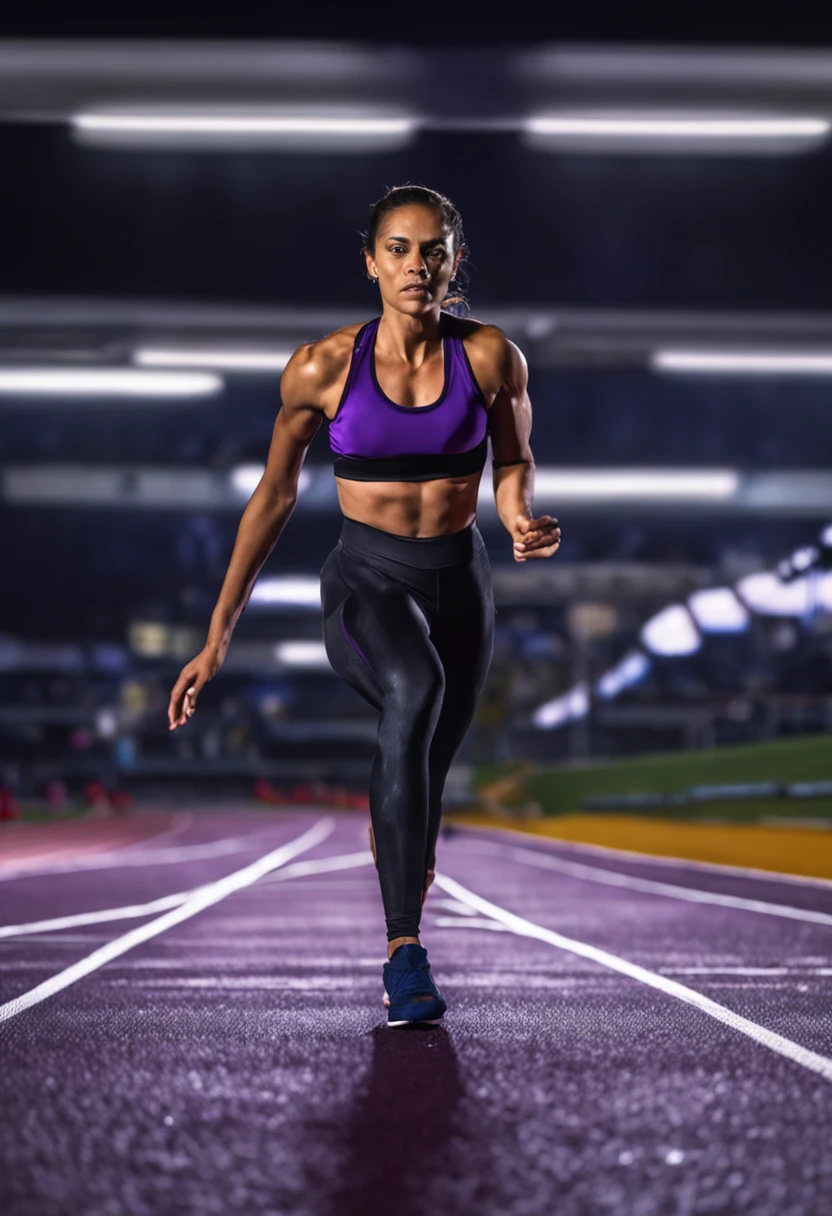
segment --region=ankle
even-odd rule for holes
[[[412,936],[403,936],[392,939],[388,943],[388,960],[391,958],[393,953],[399,946],[407,944],[420,944],[419,938]]]

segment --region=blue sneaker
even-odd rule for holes
[[[411,943],[399,946],[383,969],[385,995],[389,998],[387,1026],[400,1026],[416,1023],[438,1024],[447,1008],[431,974],[425,947]]]

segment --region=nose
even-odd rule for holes
[[[422,278],[427,278],[427,268],[421,252],[415,251],[406,268],[407,274],[417,274]]]

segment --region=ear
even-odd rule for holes
[[[366,273],[368,278],[375,281],[378,277],[378,270],[371,254],[365,250],[364,252]]]
[[[467,248],[464,244],[460,246],[455,258],[453,273],[451,277],[455,277],[462,261],[467,252]]]

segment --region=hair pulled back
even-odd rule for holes
[[[363,236],[362,256],[365,251],[373,255],[379,230],[385,217],[398,208],[411,205],[432,206],[439,211],[443,227],[451,233],[454,256],[465,243],[461,214],[449,198],[434,190],[417,184],[408,183],[392,188],[372,205],[369,226]],[[468,311],[468,300],[458,291],[453,297],[446,297],[442,304],[442,308],[464,313]],[[460,265],[455,278],[467,287],[467,277]]]

